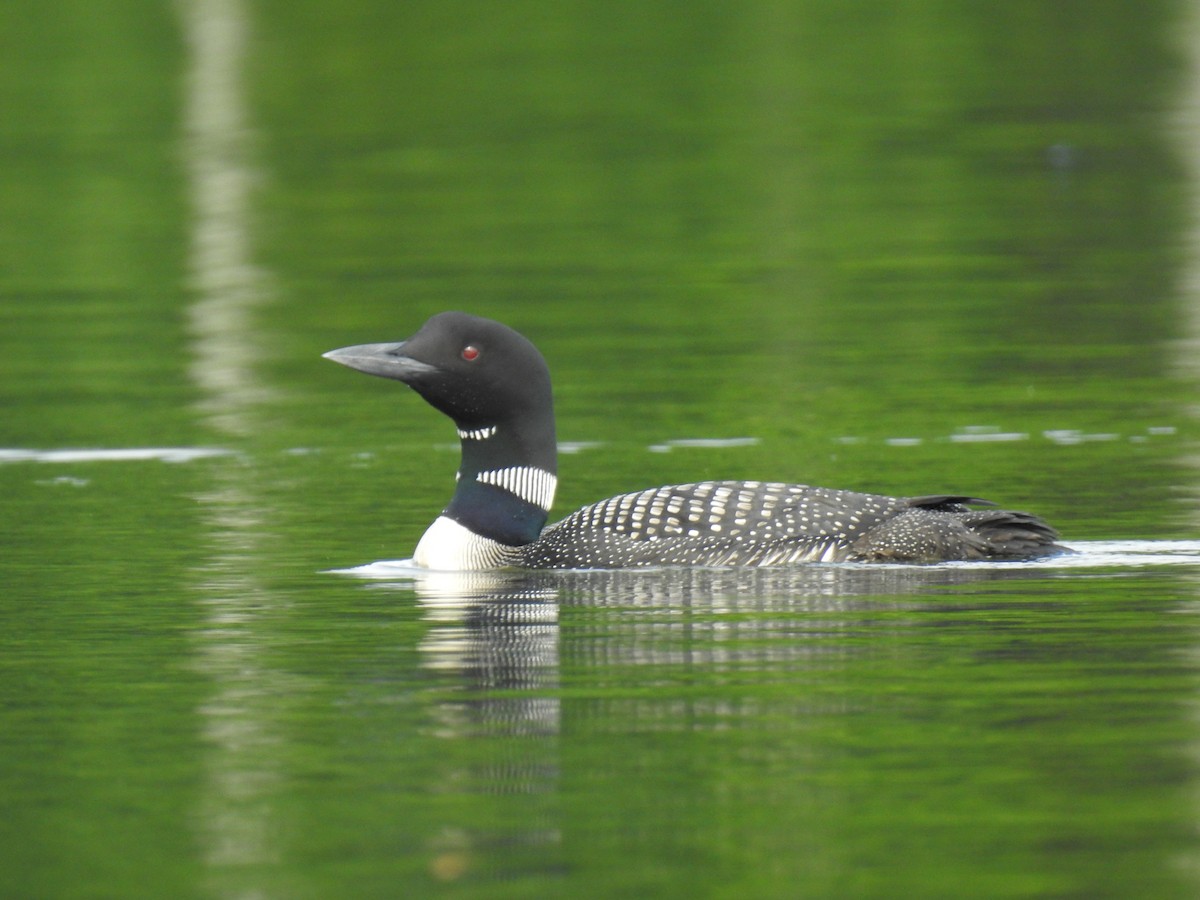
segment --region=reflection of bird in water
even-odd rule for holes
[[[435,569],[476,570],[510,566],[541,569],[663,566],[775,566],[801,562],[1031,559],[1061,552],[1054,529],[1036,516],[1019,512],[971,507],[993,505],[968,496],[942,495],[902,498],[781,483],[725,481],[666,486],[613,497],[582,509],[545,528],[556,485],[556,441],[550,377],[543,357],[527,339],[500,323],[456,312],[435,315],[406,343],[356,345],[327,353],[328,358],[358,370],[404,382],[456,423],[463,451],[457,486],[450,503],[423,536],[413,556],[417,565]]]

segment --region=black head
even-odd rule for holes
[[[405,382],[436,408],[464,428],[484,427],[542,411],[552,405],[549,373],[545,361],[534,345],[520,334],[499,322],[458,312],[444,312],[431,317],[411,339],[402,342],[360,345],[327,352],[324,357],[360,371]]]
[[[369,374],[395,379],[410,386],[434,407],[453,419],[461,434],[496,428],[498,441],[489,442],[491,452],[553,470],[554,436],[553,404],[549,372],[542,355],[530,341],[509,327],[495,321],[458,312],[444,312],[431,317],[411,339],[402,342],[360,345],[327,352],[324,357]]]

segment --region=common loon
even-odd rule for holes
[[[1025,560],[1061,552],[1056,531],[1040,518],[1023,512],[969,509],[994,503],[966,496],[938,495],[903,498],[790,484],[752,481],[720,481],[664,486],[621,495],[584,507],[546,528],[556,488],[556,438],[550,375],[542,355],[529,340],[502,323],[457,312],[433,315],[409,341],[350,346],[325,353],[324,357],[362,372],[404,382],[455,423],[461,443],[461,460],[454,497],[419,540],[413,564],[433,569],[474,570],[508,567],[543,569],[667,566],[773,566],[806,562],[863,561],[926,562],[991,559]]]

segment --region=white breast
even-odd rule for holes
[[[493,540],[475,534],[457,522],[440,515],[429,527],[420,540],[414,553],[413,561],[418,566],[435,570],[456,571],[490,569],[511,565],[515,560],[516,554],[513,549]]]

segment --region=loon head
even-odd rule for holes
[[[538,418],[552,409],[550,378],[546,362],[533,344],[517,332],[495,321],[458,312],[447,312],[434,315],[407,341],[358,345],[325,352],[324,357],[360,371],[405,382],[437,409],[451,418],[463,430],[474,430],[513,421]]]
[[[362,372],[404,382],[455,423],[461,441],[462,457],[455,496],[443,514],[479,535],[485,535],[512,546],[535,540],[545,522],[553,499],[556,470],[556,443],[552,393],[548,368],[540,352],[523,335],[495,321],[458,312],[435,314],[407,341],[350,346],[325,353],[324,357]]]

